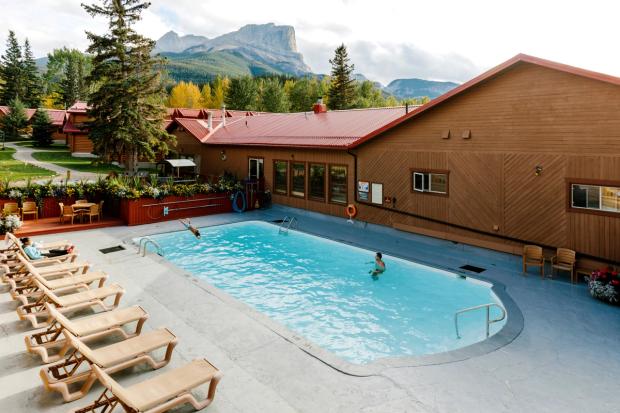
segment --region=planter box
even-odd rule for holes
[[[232,206],[229,193],[221,193],[216,194],[197,195],[189,197],[168,196],[162,199],[143,198],[132,200],[124,199],[120,201],[120,216],[128,226],[147,224],[170,220],[194,217],[221,213],[232,212]]]

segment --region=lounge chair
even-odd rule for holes
[[[89,262],[61,262],[56,260],[36,261],[30,261],[25,257],[18,253],[14,265],[10,267],[6,264],[2,278],[5,283],[11,283],[11,279],[17,287],[17,283],[21,285],[30,282],[32,269],[35,268],[38,274],[47,278],[53,277],[58,274],[62,275],[67,272],[74,274],[85,273],[89,270],[90,266]]]
[[[12,233],[7,233],[8,246],[1,250],[0,250],[3,254],[12,255],[16,254],[22,246],[21,240]],[[53,249],[57,248],[61,248],[70,244],[69,240],[60,240],[56,241],[53,241],[40,244],[40,249],[45,250]]]
[[[48,261],[59,261],[63,262],[68,261],[74,261],[77,257],[77,253],[73,252],[66,255],[59,256],[53,257],[46,257],[39,259],[34,260],[29,257],[25,252],[22,245],[21,241],[11,233],[7,233],[7,236],[13,243],[17,248],[19,253],[27,260],[34,263],[44,263]]]
[[[71,342],[65,339],[62,333],[62,328],[67,330],[84,343],[96,340],[114,334],[118,334],[125,340],[140,334],[144,323],[148,317],[146,311],[139,306],[118,309],[70,320],[52,305],[45,303],[46,307],[50,315],[48,321],[49,327],[43,331],[25,337],[26,350],[30,353],[39,355],[45,364],[59,361],[71,348]],[[135,330],[129,333],[122,327],[135,322]],[[48,350],[59,349],[57,354],[51,355]]]
[[[523,251],[523,266],[522,271],[524,274],[528,272],[527,271],[528,266],[536,266],[540,267],[540,272],[541,278],[544,278],[544,270],[545,260],[543,254],[543,250],[540,246],[532,245],[525,245]]]
[[[103,406],[102,412],[110,412],[117,406],[121,406],[126,413],[158,413],[167,411],[177,406],[189,403],[198,411],[207,407],[214,399],[216,388],[223,374],[206,359],[197,359],[182,367],[159,374],[155,377],[125,388],[115,381],[102,369],[95,365],[92,366],[94,373],[105,388],[103,392],[91,405],[73,411],[73,413],[93,413]],[[190,391],[209,382],[207,398],[199,402]]]
[[[34,328],[38,328],[47,326],[47,321],[43,322],[39,322],[38,318],[50,316],[44,303],[50,302],[58,308],[63,308],[67,311],[77,310],[96,306],[101,307],[105,312],[117,307],[124,292],[123,288],[117,284],[113,284],[104,287],[82,291],[65,295],[59,295],[63,289],[52,291],[35,279],[36,285],[43,293],[39,299],[33,304],[23,305],[17,308],[18,317],[22,320],[29,320]],[[114,297],[114,301],[112,305],[107,305],[103,302],[109,297]]]
[[[63,328],[62,333],[71,344],[74,349],[69,357],[59,362],[45,367],[40,370],[40,376],[46,390],[60,392],[65,402],[76,400],[86,395],[97,379],[96,375],[91,371],[91,366],[96,365],[100,367],[107,373],[114,373],[142,363],[148,363],[154,370],[163,367],[170,361],[173,350],[177,343],[177,339],[167,328],[144,332],[138,336],[103,347],[92,349],[86,344],[78,339],[67,330]],[[149,353],[166,348],[165,356],[159,360],[155,360]],[[83,382],[80,389],[72,392],[68,387]]]
[[[563,248],[557,248],[555,256],[551,258],[552,272],[553,276],[559,270],[563,271],[567,271],[570,273],[571,283],[575,283],[576,281],[575,273],[576,255],[575,251],[569,249]]]
[[[51,291],[60,290],[64,290],[73,286],[76,290],[83,289],[88,289],[92,283],[97,282],[98,288],[103,287],[108,276],[105,272],[99,271],[93,271],[82,274],[74,274],[70,272],[66,272],[58,274],[58,278],[48,279],[35,272],[32,273],[30,281],[20,286],[16,285],[14,280],[8,280],[11,286],[10,293],[14,300],[18,300],[24,305],[29,304],[32,300],[36,301],[43,293],[37,286],[34,281],[37,280],[41,284],[45,286]]]

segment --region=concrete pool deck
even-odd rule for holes
[[[241,303],[214,292],[212,288],[154,255],[139,257],[131,245],[127,250],[104,255],[98,251],[138,236],[180,230],[178,221],[134,227],[117,227],[48,236],[40,239],[66,238],[79,245],[81,257],[110,274],[110,282],[118,282],[127,289],[121,305],[140,304],[150,313],[145,329],[166,326],[180,338],[171,365],[161,369],[166,370],[198,357],[206,357],[224,372],[214,403],[205,410],[213,412],[423,412],[618,412],[620,396],[617,390],[620,373],[620,309],[592,299],[583,284],[575,285],[562,281],[544,280],[534,274],[521,276],[519,257],[361,223],[349,225],[346,220],[275,206],[271,210],[239,214],[225,214],[192,219],[195,226],[205,226],[252,219],[272,220],[291,214],[298,218],[300,230],[432,265],[455,269],[466,264],[487,268],[481,275],[486,279],[502,283],[523,314],[524,328],[514,341],[489,353],[450,363],[412,367],[387,367],[365,377],[352,376],[336,370],[306,352]],[[98,385],[83,399],[65,405],[58,393],[44,393],[38,374],[40,361],[24,352],[23,336],[31,330],[25,322],[19,321],[9,294],[0,294],[0,409],[9,412],[64,412],[87,405],[102,391]],[[132,373],[118,375],[122,384],[138,382],[157,374],[145,368],[135,368]]]

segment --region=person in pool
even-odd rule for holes
[[[186,228],[187,229],[198,239],[202,238],[201,237],[201,235],[198,229],[193,226],[192,225],[190,219],[187,219],[183,220],[179,220]]]
[[[384,273],[386,269],[386,265],[384,261],[382,259],[382,254],[381,252],[377,252],[375,256],[375,262],[374,260],[375,268],[375,269],[370,271],[369,273],[376,279],[380,274]]]

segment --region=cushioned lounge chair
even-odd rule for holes
[[[30,322],[34,328],[39,328],[47,326],[47,321],[40,322],[38,317],[44,317],[48,318],[49,314],[45,305],[46,302],[52,303],[58,308],[63,308],[67,311],[96,307],[101,307],[105,312],[117,307],[125,290],[119,284],[113,284],[104,287],[82,291],[65,295],[59,295],[63,290],[51,291],[39,282],[35,280],[36,285],[43,293],[39,299],[33,304],[23,305],[17,308],[18,317],[22,320],[26,320]],[[104,300],[114,297],[114,302],[110,305],[105,305]]]
[[[201,410],[207,407],[214,399],[216,388],[222,376],[220,371],[205,359],[198,359],[182,367],[165,372],[145,381],[127,387],[123,387],[115,381],[102,369],[94,365],[93,370],[99,380],[105,387],[104,393],[90,405],[72,412],[77,413],[93,413],[103,406],[102,412],[111,412],[115,407],[119,406],[129,413],[156,413],[165,412],[177,406],[189,403],[197,410]],[[198,401],[191,392],[198,387],[209,382],[207,397],[203,401]]]
[[[84,343],[91,342],[110,335],[119,335],[125,340],[140,334],[143,326],[148,317],[147,312],[138,305],[126,308],[113,310],[75,319],[69,319],[52,305],[45,303],[46,307],[49,312],[48,327],[43,331],[25,337],[26,350],[30,353],[39,355],[44,363],[50,363],[60,360],[72,348],[70,343],[61,333],[64,328]],[[130,333],[123,327],[136,322],[135,328]],[[50,350],[58,349],[57,354],[50,354]]]
[[[167,328],[144,332],[138,336],[100,348],[92,349],[85,343],[78,339],[65,328],[61,331],[74,349],[68,358],[57,363],[45,367],[40,370],[40,376],[46,390],[60,392],[65,402],[76,400],[86,395],[97,379],[91,368],[94,364],[101,367],[105,372],[111,374],[139,364],[147,363],[154,369],[158,369],[169,363],[173,350],[177,343],[177,339]],[[150,353],[165,348],[166,352],[163,358],[156,360]],[[69,386],[73,387],[81,382],[82,384],[78,391],[71,391]]]

